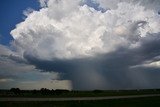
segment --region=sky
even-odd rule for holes
[[[13,38],[12,37],[10,34],[10,31],[14,29],[17,23],[21,23],[19,22],[24,21],[24,18],[23,11],[29,8],[35,9],[36,10],[40,9],[38,1],[34,0],[26,0],[28,1],[24,0],[25,1],[19,0],[12,1],[10,0],[2,0],[1,2],[0,11],[1,15],[0,20],[1,25],[0,23],[0,34],[4,36],[1,36],[1,40],[0,43],[6,45],[8,45]]]
[[[147,89],[160,88],[160,28],[159,29],[160,23],[160,1],[158,0],[110,0],[13,0],[15,1],[7,0],[2,0],[0,4],[0,12],[1,16],[0,19],[0,89],[9,89],[13,87],[17,87],[21,89],[39,89],[44,88],[53,89],[86,90],[103,89],[107,90],[114,89]]]

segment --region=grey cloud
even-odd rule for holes
[[[95,3],[91,0],[86,0],[86,5],[79,5],[80,0],[61,0],[57,2],[56,0],[40,0],[40,1],[44,7],[38,11],[34,11],[28,15],[24,22],[19,23],[14,30],[10,31],[14,39],[11,46],[16,49],[14,54],[4,53],[2,59],[9,63],[13,66],[9,67],[14,69],[13,65],[18,65],[17,71],[29,69],[25,66],[30,64],[29,70],[37,71],[37,70],[49,72],[58,72],[60,75],[62,80],[71,80],[74,89],[117,89],[140,88],[155,88],[160,85],[152,85],[153,80],[159,82],[156,76],[153,79],[153,75],[158,75],[160,72],[154,72],[148,73],[145,67],[137,67],[149,61],[160,60],[156,58],[160,55],[160,43],[159,17],[155,8],[158,4],[158,0],[154,0],[152,4],[150,0],[141,0],[139,5],[136,0],[96,0],[100,2]],[[111,6],[109,10],[103,12],[103,5],[107,7],[109,5]],[[158,71],[153,66],[152,71]],[[153,3],[157,3],[154,8]],[[19,64],[25,65],[23,67]]]
[[[12,60],[16,62],[17,63],[29,64],[28,63],[26,59],[25,61],[25,59],[18,56],[12,55],[12,54],[8,56],[5,56]]]
[[[160,34],[158,33],[156,34],[149,34],[151,35],[140,39],[139,42],[140,45],[138,47],[134,48],[119,47],[117,50],[108,54],[100,54],[95,57],[67,60],[58,60],[51,61],[43,60],[39,60],[33,57],[28,55],[24,55],[25,57],[30,63],[35,65],[38,69],[42,69],[48,71],[56,71],[61,73],[61,79],[68,79],[72,81],[74,90],[75,89],[118,89],[139,88],[156,88],[160,87],[158,84],[159,80],[157,75],[159,75],[160,74],[159,69],[154,68],[146,70],[146,68],[133,69],[129,67],[144,63],[145,61],[152,60],[156,57],[160,55]]]
[[[55,72],[42,72],[42,70],[36,69],[34,65],[30,65],[27,61],[27,60],[22,58],[22,57],[16,55],[14,51],[13,51],[7,47],[2,45],[0,45],[0,88],[3,89],[8,89],[14,87],[18,87],[22,89],[39,89],[44,87],[46,88],[53,89],[60,88],[64,88],[71,89],[70,81],[66,80],[60,81],[62,80],[58,80],[59,76],[59,74]],[[57,81],[57,83],[53,82],[56,81]]]
[[[158,0],[97,0],[100,4],[100,6],[101,4],[103,8],[109,8],[113,9],[117,8],[117,5],[122,2],[133,3],[137,4],[137,3],[143,6],[145,6],[146,9],[153,9],[157,11],[158,10],[160,10],[159,4],[160,6],[160,1]]]

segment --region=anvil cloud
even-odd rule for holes
[[[22,64],[23,63],[35,66],[35,70],[39,70],[42,72],[58,72],[61,80],[70,80],[74,89],[122,89],[145,88],[156,88],[160,87],[159,83],[160,79],[158,78],[160,66],[159,59],[160,61],[160,25],[159,4],[160,4],[159,0],[151,1],[153,0],[139,0],[139,3],[135,0],[64,0],[40,0],[41,8],[39,11],[25,11],[26,15],[26,19],[15,26],[17,27],[10,32],[14,39],[11,44],[12,49],[14,49],[12,59],[17,61],[17,55]]]

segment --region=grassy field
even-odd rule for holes
[[[13,102],[0,102],[0,107],[160,107],[160,97],[147,97],[145,98],[139,98],[121,99],[104,100],[94,101],[56,101],[58,102],[52,101],[53,102],[45,101],[40,102],[36,101],[26,102],[21,101]],[[146,90],[104,90],[85,91],[73,91],[55,90],[36,90],[38,91],[30,90],[22,90],[17,93],[10,90],[0,90],[0,97],[32,97],[30,98],[37,97],[43,98],[48,97],[91,97],[110,96],[114,96],[139,95],[156,94],[160,94],[160,89],[148,89]]]
[[[140,98],[124,99],[119,99],[109,100],[93,101],[71,101],[55,102],[0,102],[0,107],[160,107],[160,97],[150,97],[146,98]]]
[[[62,91],[64,90],[60,91],[55,91],[49,90],[51,91],[46,90],[44,91],[36,90],[38,91],[28,90],[22,90],[17,94],[16,94],[13,92],[9,90],[1,90],[0,93],[0,97],[95,97],[99,96],[97,97],[104,96],[121,96],[126,95],[124,96],[129,95],[136,95],[153,94],[160,94],[160,89],[152,90],[154,89],[150,89],[145,90],[102,90],[86,91]]]

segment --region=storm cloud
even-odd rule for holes
[[[159,61],[159,57],[157,57],[160,53],[160,35],[158,34],[154,34],[140,40],[139,41],[139,46],[133,49],[126,48],[122,47],[120,47],[115,51],[110,53],[104,54],[100,54],[96,56],[92,57],[84,58],[80,58],[68,60],[57,60],[51,61],[43,60],[39,60],[33,57],[26,55],[25,57],[30,63],[35,64],[37,68],[49,71],[53,70],[61,73],[61,78],[63,79],[67,79],[72,80],[74,90],[75,89],[127,89],[148,88],[158,88],[160,80],[158,75],[160,75],[159,68],[155,67],[153,63],[152,66],[143,66],[143,64],[152,63],[158,61]]]
[[[126,89],[149,88],[159,88],[160,62],[160,31],[159,27],[160,25],[159,4],[160,4],[159,0],[139,0],[138,2],[135,0],[40,0],[41,9],[37,11],[30,9],[25,11],[26,19],[22,22],[16,25],[16,28],[11,31],[11,34],[14,39],[11,43],[10,49],[4,48],[0,48],[1,49],[9,51],[9,53],[2,53],[1,51],[2,56],[7,56],[8,60],[14,61],[17,64],[25,64],[25,66],[33,66],[32,71],[42,73],[50,73],[55,72],[59,75],[56,79],[60,81],[69,80],[73,85],[67,84],[69,88],[85,90],[96,89]],[[46,80],[47,76],[45,76]]]

